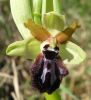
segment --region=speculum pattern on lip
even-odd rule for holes
[[[64,66],[62,61],[60,57],[57,57],[53,60],[49,60],[44,58],[43,54],[39,54],[36,59],[32,65],[32,66],[30,70],[32,85],[32,87],[39,90],[41,94],[42,93],[47,92],[49,94],[50,94],[56,90],[58,88],[59,88],[61,82],[64,76],[66,76],[68,73],[68,71],[65,66]]]

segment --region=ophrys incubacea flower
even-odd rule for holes
[[[72,34],[79,26],[78,22],[76,21],[70,26],[63,31],[57,34],[55,37],[51,36],[51,35],[46,29],[39,25],[37,25],[30,20],[28,20],[25,24],[25,25],[31,32],[31,33],[34,37],[36,39],[41,42],[40,49],[41,52],[39,53],[32,66],[30,71],[32,78],[32,83],[33,87],[35,87],[41,92],[46,92],[50,94],[51,93],[58,88],[59,88],[61,82],[63,77],[67,75],[68,73],[68,71],[64,64],[60,55],[59,56],[59,51],[61,51],[60,45],[68,41],[70,38]]]
[[[51,93],[56,89],[59,87],[60,83],[62,80],[62,78],[68,74],[68,71],[64,64],[68,65],[69,64],[73,64],[73,65],[81,63],[85,58],[86,56],[82,49],[80,47],[73,43],[69,41],[72,34],[79,26],[79,24],[77,21],[72,23],[72,25],[71,25],[65,29],[64,28],[65,19],[64,15],[61,15],[60,4],[60,0],[53,0],[53,2],[50,2],[46,0],[33,0],[32,3],[29,1],[31,0],[10,0],[11,4],[11,9],[14,20],[24,40],[15,42],[8,46],[7,51],[7,55],[14,56],[21,56],[27,59],[30,59],[34,61],[30,71],[31,73],[33,86],[37,88],[41,92],[46,92]],[[54,32],[55,33],[55,29],[59,31],[59,33],[55,34],[52,34],[52,31],[50,31],[51,28]],[[29,20],[27,19],[32,18]],[[31,7],[30,4],[30,2],[31,3]],[[31,36],[32,33],[32,38]],[[43,7],[42,5],[43,3]],[[49,6],[50,4],[50,8]],[[30,32],[31,30],[31,34]]]

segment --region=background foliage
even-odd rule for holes
[[[15,57],[10,57],[6,56],[5,51],[7,45],[17,40],[20,40],[21,38],[21,37],[18,33],[18,31],[13,21],[10,11],[9,0],[0,0],[0,100],[14,100],[14,98],[22,98],[22,100],[44,100],[44,96],[34,92],[31,88],[30,82],[31,83],[29,74],[28,73],[29,67],[31,66],[31,62],[27,60],[26,62],[23,58]],[[76,40],[77,44],[78,44],[85,50],[87,54],[87,58],[83,63],[78,66],[68,66],[68,68],[70,72],[69,76],[65,79],[63,81],[61,87],[62,88],[58,90],[59,92],[60,97],[61,95],[62,100],[90,100],[91,98],[91,33],[90,35],[91,27],[91,17],[90,19],[91,11],[90,0],[63,0],[62,3],[62,13],[66,15],[67,23],[69,23],[76,18],[80,21],[81,25],[81,27],[73,36]],[[14,89],[15,87],[17,92],[15,95],[14,91]],[[19,83],[18,81],[19,79]]]

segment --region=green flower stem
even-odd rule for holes
[[[42,16],[41,21],[42,19],[42,24],[44,23],[44,19],[43,21],[45,13],[53,11],[53,0],[42,0]]]
[[[54,91],[56,92],[53,92],[53,93],[49,95],[46,93],[44,95],[46,99],[47,100],[61,100],[61,97],[58,92]]]
[[[41,16],[42,4],[42,0],[33,0],[33,10],[34,18],[34,22],[37,24],[41,24]]]
[[[42,0],[42,16],[41,21],[42,19],[42,25],[44,23],[43,20],[44,15],[46,12],[46,0]]]
[[[50,1],[46,0],[42,0],[42,15],[46,14],[45,13],[53,11],[53,0],[48,0]]]
[[[59,13],[57,14],[61,14],[61,0],[53,0],[53,6],[54,12]]]
[[[47,0],[46,3],[46,12],[50,12],[53,11],[53,0],[48,0],[50,1]]]

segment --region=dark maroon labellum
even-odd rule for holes
[[[50,94],[56,90],[58,88],[59,88],[61,82],[63,77],[67,75],[68,73],[68,71],[64,65],[60,57],[54,54],[53,56],[53,52],[50,52],[50,56],[46,54],[48,54],[48,52],[44,52],[45,56],[43,54],[39,54],[36,59],[31,68],[31,72],[30,70],[32,81],[32,86],[40,91],[41,93],[46,92],[49,94]],[[46,58],[47,57],[49,58]]]

